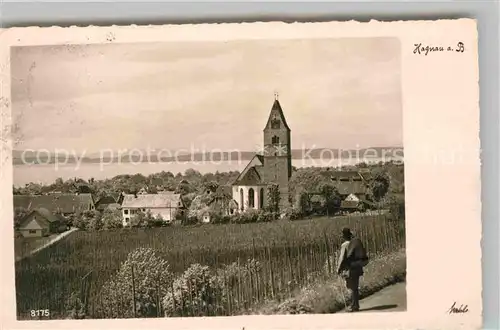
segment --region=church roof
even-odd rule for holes
[[[258,180],[260,183],[261,174],[262,174],[261,170],[264,164],[264,158],[262,155],[256,154],[250,161],[233,183],[233,185],[244,185],[248,184],[248,185],[256,183],[256,179],[255,174],[259,178]],[[248,173],[249,172],[256,172],[252,174],[249,174]],[[250,176],[247,179],[247,174]],[[253,177],[251,180],[249,178]],[[247,182],[249,183],[242,183]]]
[[[236,180],[234,184],[241,185],[248,185],[261,184],[262,180],[260,175],[256,169],[256,167],[250,167],[243,176],[240,177]]]
[[[270,116],[269,114],[268,120],[266,124],[266,128],[270,127],[270,123],[274,114],[278,114],[283,125],[287,130],[291,130],[290,129],[286,121],[282,108],[278,99],[275,99],[275,100],[271,109]]]

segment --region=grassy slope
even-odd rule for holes
[[[348,297],[344,281],[338,277],[333,277],[329,279],[324,279],[304,288],[297,293],[296,296],[281,303],[272,302],[263,307],[255,312],[258,314],[271,314],[334,313],[344,309],[346,301],[344,299]],[[399,282],[404,281],[406,274],[406,258],[405,249],[378,257],[370,262],[365,271],[365,275],[361,278],[360,289],[361,298],[366,297],[392,284]]]

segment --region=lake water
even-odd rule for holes
[[[25,165],[15,165],[13,169],[14,179],[14,186],[23,186],[29,182],[48,184],[53,183],[57,178],[61,178],[65,180],[76,177],[86,180],[93,178],[97,180],[109,178],[122,174],[135,174],[140,173],[146,176],[155,173],[163,171],[169,171],[175,174],[179,172],[184,173],[184,171],[190,168],[197,170],[203,174],[213,172],[242,171],[249,161],[242,161],[235,160],[231,161],[211,162],[201,162],[143,163],[124,163],[104,164],[94,163],[70,164],[47,164]],[[314,159],[294,159],[292,162],[293,166],[300,167],[316,166],[320,167],[346,165],[352,165],[360,162],[355,159],[328,159],[324,160]],[[370,162],[378,162],[382,160],[378,158],[371,158]],[[391,160],[386,158],[385,161]]]

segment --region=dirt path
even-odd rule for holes
[[[406,282],[401,282],[403,283],[398,283],[385,288],[378,292],[360,301],[360,312],[389,312],[406,311]]]
[[[65,237],[78,230],[78,228],[71,228],[70,230],[66,231],[55,237],[51,240],[27,254],[21,257],[16,258],[16,262],[21,260],[34,254],[46,248]]]

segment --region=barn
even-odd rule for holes
[[[61,232],[67,229],[65,224],[67,220],[60,214],[55,214],[48,210],[44,208],[36,208],[29,213],[22,219],[19,227],[19,231],[23,237],[41,237],[56,233]]]

